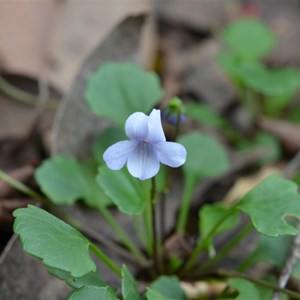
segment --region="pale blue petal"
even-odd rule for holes
[[[104,152],[103,157],[104,160],[109,168],[113,170],[120,170],[125,164],[126,163],[129,156],[134,150],[137,147],[138,143],[133,141],[121,141],[116,143],[111,146]]]
[[[149,117],[143,113],[141,112],[136,112],[129,116],[125,124],[125,130],[127,137],[131,139],[131,140],[140,141],[144,141],[146,138],[148,134],[148,121]]]
[[[160,110],[155,109],[154,108],[149,116],[148,123],[148,135],[146,141],[150,143],[160,143],[166,141],[166,139],[163,130],[161,120],[161,115]]]
[[[159,161],[155,152],[151,144],[141,142],[129,156],[128,158],[127,165],[128,170],[131,175],[142,180],[144,180],[153,177],[158,173],[159,169]]]
[[[186,159],[187,152],[184,146],[178,143],[172,142],[162,142],[164,143],[156,144],[154,145],[157,155],[158,158],[161,163],[169,166],[175,168],[180,166],[184,164]]]

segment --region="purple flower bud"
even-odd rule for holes
[[[176,113],[172,113],[167,109],[162,112],[162,119],[169,123],[170,124],[176,126],[178,122],[178,117]],[[180,124],[185,123],[187,118],[186,117],[185,115],[181,113],[180,116]]]

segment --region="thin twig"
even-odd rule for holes
[[[296,264],[300,257],[300,223],[299,221],[297,227],[298,233],[294,239],[292,245],[291,244],[290,254],[287,258],[283,267],[280,275],[277,282],[278,287],[283,288],[287,285],[288,282],[290,277],[291,277]],[[288,178],[291,178],[294,174],[300,167],[300,150],[294,157],[287,165],[284,172],[284,176]],[[280,298],[280,292],[277,291],[273,293],[272,300],[279,300]]]
[[[23,103],[35,106],[37,105],[39,101],[38,97],[34,95],[24,91],[14,86],[7,81],[1,76],[0,77],[0,91],[2,92],[11,98]],[[50,100],[45,103],[44,102],[44,107],[48,108],[49,109],[56,110],[57,108],[57,101],[55,100]]]

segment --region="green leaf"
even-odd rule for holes
[[[148,196],[149,198],[150,193],[146,186],[147,182],[143,182],[131,176],[128,172],[126,167],[119,171],[110,170],[108,167],[99,168],[99,173],[96,179],[97,182],[111,199],[121,212],[131,215],[137,215],[142,214],[145,208],[145,203]]]
[[[292,96],[300,87],[300,71],[291,68],[273,69],[269,69],[259,64],[247,64],[240,67],[238,71],[239,75],[246,85],[266,96],[273,97]]]
[[[82,234],[72,227],[54,216],[43,210],[34,206],[30,205],[26,208],[22,208],[15,210],[13,214],[16,218],[14,224],[14,229],[15,233],[20,235],[24,250],[29,254],[41,259],[46,266],[59,269],[68,272],[75,277],[81,277],[91,272],[96,272],[96,267],[89,254],[89,250],[90,242]]]
[[[232,77],[235,79],[237,73],[239,69],[241,63],[235,55],[231,53],[221,52],[217,57],[217,61],[224,70],[227,73]]]
[[[150,285],[146,295],[148,299],[149,300],[156,300],[160,299],[165,300],[187,300],[187,298],[183,289],[181,288],[180,283],[177,277],[175,276],[161,276],[157,279]],[[157,298],[155,298],[156,295]]]
[[[231,24],[223,31],[222,36],[223,40],[232,52],[239,57],[245,59],[256,59],[261,58],[267,54],[274,46],[276,41],[272,31],[270,31],[266,25],[258,20],[250,19],[241,19]]]
[[[83,181],[82,187],[83,195],[83,201],[89,206],[97,209],[101,207],[110,205],[112,202],[110,198],[106,195],[103,189],[98,185],[96,181],[96,177],[98,173],[98,169],[94,162],[84,162],[86,163],[81,163],[81,174]]]
[[[221,128],[225,125],[225,120],[219,116],[216,112],[211,109],[208,105],[200,104],[192,103],[194,104],[187,104],[185,108],[186,108],[185,114],[189,117],[195,120],[201,124],[202,124],[213,127],[214,128]]]
[[[292,97],[300,87],[300,71],[291,68],[277,69],[268,69],[261,64],[255,64],[248,64],[240,65],[236,70],[236,76],[242,81],[244,85],[250,88],[256,92],[264,95],[264,108],[266,113],[270,115],[275,115],[291,101]]]
[[[258,162],[263,165],[266,164],[276,161],[281,157],[281,149],[280,144],[278,139],[272,135],[264,132],[260,132],[255,136],[254,140],[242,140],[238,145],[238,149],[243,150],[250,151],[256,148],[263,148],[266,150],[266,154],[261,157]]]
[[[243,263],[241,267],[244,271],[245,270],[254,264],[263,262],[281,269],[284,265],[289,254],[290,254],[293,237],[289,236],[269,237],[264,235],[260,235],[259,242],[256,249],[254,251]],[[300,279],[300,261],[298,261],[294,269],[293,277]]]
[[[126,140],[128,139],[125,134],[123,129],[122,129],[118,127],[109,127],[108,129],[104,131],[96,141],[94,145],[92,150],[93,152],[93,156],[97,163],[102,165],[106,163],[104,162],[103,158],[103,154],[107,149],[108,147],[117,142],[122,140]]]
[[[99,68],[89,79],[87,84],[87,88],[85,93],[85,97],[92,111],[100,116],[106,117],[112,119],[122,126],[123,126],[128,116],[137,111],[148,113],[150,109],[158,103],[162,96],[162,91],[159,80],[157,75],[151,72],[147,72],[136,65],[125,63],[106,63]]]
[[[220,175],[225,172],[229,169],[229,162],[227,154],[223,147],[211,136],[195,132],[179,137],[179,142],[184,145],[188,153],[186,161],[187,162],[183,165],[183,169],[186,174],[188,174],[198,180],[205,177],[214,177]]]
[[[290,248],[292,242],[292,238],[293,237],[289,236],[269,237],[261,234],[259,238],[259,242],[256,249],[254,251],[245,261],[242,265],[242,269],[244,270],[248,268],[254,264],[260,262],[264,262],[273,266],[281,268],[284,264]]]
[[[58,278],[66,282],[67,284],[73,288],[78,289],[84,286],[96,286],[101,287],[105,286],[105,283],[104,283],[98,270],[95,272],[91,272],[87,274],[82,277],[75,277],[73,276],[68,272],[58,269],[49,267],[48,270],[49,274]]]
[[[231,212],[231,208],[220,203],[215,203],[217,204],[205,205],[202,207],[199,213],[199,226],[202,238],[205,240],[216,225],[227,215]],[[229,216],[218,228],[214,233],[214,236],[207,240],[207,245],[210,249],[212,247],[212,243],[213,237],[221,233],[229,230],[233,228],[238,224],[240,220],[240,216],[236,213]]]
[[[293,182],[282,178],[277,175],[272,175],[258,185],[243,197],[237,207],[239,209],[250,216],[252,222],[257,231],[268,236],[293,235],[297,234],[296,228],[288,224],[285,219],[286,216],[294,216],[300,219],[300,196],[297,190],[298,189],[297,185]]]
[[[228,282],[230,286],[238,291],[238,296],[234,298],[230,298],[230,299],[241,300],[247,300],[251,299],[260,300],[271,299],[274,290],[261,285],[255,284],[245,279],[238,278],[234,278],[229,280],[229,282]],[[275,284],[274,279],[272,278],[266,278],[265,281]],[[281,300],[287,300],[286,294],[285,296],[283,293],[280,297]]]
[[[141,300],[142,298],[139,293],[138,291],[137,284],[134,278],[128,270],[124,264],[122,267],[122,292],[123,300]]]
[[[86,286],[74,291],[70,296],[69,294],[68,300],[114,300],[118,300],[117,296],[115,292],[112,288],[108,287],[104,287]]]
[[[146,296],[147,300],[174,300],[172,299],[171,299],[163,295],[163,294],[156,290],[151,288],[147,288]]]
[[[230,286],[238,291],[238,296],[234,298],[230,298],[232,299],[239,300],[247,300],[251,299],[262,300],[261,295],[255,284],[247,280],[239,278],[235,278],[228,281],[229,285]]]
[[[97,171],[94,166],[87,163],[80,163],[75,159],[63,156],[56,156],[45,161],[36,169],[35,177],[41,189],[53,203],[61,205],[64,204],[71,204],[80,199],[84,200],[89,206],[96,208],[110,204],[111,200],[107,197],[101,188],[96,183],[96,177]]]

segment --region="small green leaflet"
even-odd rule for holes
[[[226,27],[222,34],[222,37],[225,43],[228,47],[230,51],[240,58],[246,60],[262,58],[264,56],[274,47],[276,40],[272,32],[265,24],[258,20],[245,18],[238,20]]]
[[[90,206],[96,208],[110,204],[111,201],[97,184],[95,179],[97,172],[93,164],[83,163],[78,162],[76,159],[64,156],[56,156],[44,161],[41,166],[38,167],[35,174],[35,178],[43,192],[48,196],[50,200],[59,205],[66,204],[72,204],[77,200],[82,199]]]
[[[235,279],[230,279],[228,282],[229,286],[230,286],[237,290],[238,292],[239,293],[237,297],[231,298],[229,299],[242,300],[248,300],[252,299],[259,300],[264,300],[264,299],[260,297],[262,296],[259,291],[259,290],[255,284],[247,280],[238,278],[233,278]]]
[[[205,177],[212,177],[220,175],[228,170],[229,166],[229,162],[227,154],[224,148],[212,137],[208,135],[196,132],[192,132],[179,138],[179,142],[184,145],[188,153],[185,165],[183,165],[184,173],[188,174],[193,177],[197,180],[199,180]]]
[[[281,147],[278,139],[274,136],[265,132],[258,132],[254,139],[253,140],[245,139],[238,143],[237,147],[241,150],[246,151],[250,151],[256,148],[264,149],[266,153],[266,154],[261,157],[258,161],[258,163],[263,165],[266,164],[276,161],[281,157]]]
[[[228,298],[230,299],[241,300],[251,300],[249,299],[262,300],[271,299],[273,292],[273,290],[264,286],[256,284],[248,280],[240,278],[233,278],[228,281],[229,285],[238,291],[238,296],[233,298]],[[287,300],[287,296],[282,294],[280,298],[280,300]],[[265,279],[266,282],[270,282],[274,283],[274,280],[271,278],[267,279]]]
[[[49,267],[48,270],[49,274],[58,278],[64,281],[70,286],[75,289],[78,289],[84,286],[96,286],[100,287],[105,286],[105,284],[101,278],[101,274],[98,270],[95,272],[91,272],[87,274],[82,277],[75,277],[73,276],[68,272],[58,269]]]
[[[163,94],[158,77],[155,73],[145,71],[136,65],[127,63],[105,63],[95,73],[90,76],[87,83],[87,88],[85,94],[85,98],[91,109],[97,115],[111,119],[115,121],[120,125],[123,126],[128,116],[135,112],[141,112],[148,113],[152,107],[159,102]]]
[[[171,299],[163,295],[163,294],[156,290],[152,288],[147,288],[146,297],[147,300],[174,300],[172,299]]]
[[[59,269],[70,273],[71,276],[77,277],[81,277],[91,272],[96,272],[96,266],[91,258],[89,254],[89,249],[90,243],[82,234],[72,227],[44,210],[31,205],[26,208],[22,208],[15,210],[13,214],[16,218],[14,224],[14,232],[20,236],[23,246],[25,252],[42,260],[45,265],[49,267]]]
[[[175,276],[161,276],[152,283],[147,290],[146,296],[148,300],[187,300],[186,294],[185,293],[183,289],[181,288],[180,283],[177,277]]]
[[[297,234],[296,228],[288,224],[285,219],[286,216],[293,216],[300,219],[300,196],[298,192],[298,188],[296,184],[290,180],[284,179],[277,175],[272,175],[266,179],[245,195],[241,200],[237,207],[239,209],[250,216],[252,222],[257,231],[268,236],[293,235]]]
[[[271,97],[292,96],[300,87],[300,73],[298,70],[290,68],[274,69],[269,69],[261,64],[254,63],[250,64],[246,64],[242,65],[238,68],[237,73],[245,85],[249,86],[254,90],[264,95]]]
[[[251,266],[256,263],[263,262],[275,267],[282,268],[290,252],[293,239],[293,237],[289,236],[269,237],[261,234],[259,242],[257,247],[251,255],[244,261],[240,267],[240,269],[245,270]],[[294,269],[293,277],[300,279],[300,261],[298,261]]]
[[[190,103],[192,104],[187,104],[185,107],[185,114],[189,117],[195,120],[201,124],[202,124],[215,128],[220,128],[225,124],[225,120],[221,117],[212,109],[207,105],[202,104],[198,103]]]
[[[204,205],[201,209],[199,213],[199,226],[201,234],[202,239],[205,240],[216,225],[231,211],[230,207],[224,205],[220,203],[209,205]],[[212,243],[213,237],[220,233],[227,231],[237,226],[240,220],[240,216],[236,213],[229,216],[218,228],[215,232],[213,236],[206,241],[208,248],[213,247]]]
[[[288,236],[270,237],[260,234],[259,238],[259,242],[256,249],[254,251],[242,264],[242,270],[245,270],[254,264],[258,262],[264,262],[277,267],[281,268],[285,262],[287,256],[292,242],[292,237]]]
[[[134,278],[130,272],[128,270],[124,264],[122,267],[121,273],[122,271],[122,292],[123,300],[142,300],[142,298],[139,293],[138,291],[137,284]]]
[[[74,291],[74,292],[69,295],[68,300],[119,300],[117,297],[116,293],[112,288],[108,287],[107,287],[86,286]]]
[[[107,166],[99,168],[99,173],[96,179],[97,183],[101,186],[105,193],[109,196],[120,211],[126,214],[133,215],[138,215],[144,212],[146,200],[150,195],[150,190],[147,184],[147,182],[143,182],[137,179],[132,177],[128,172],[126,168],[118,171],[110,170]]]

